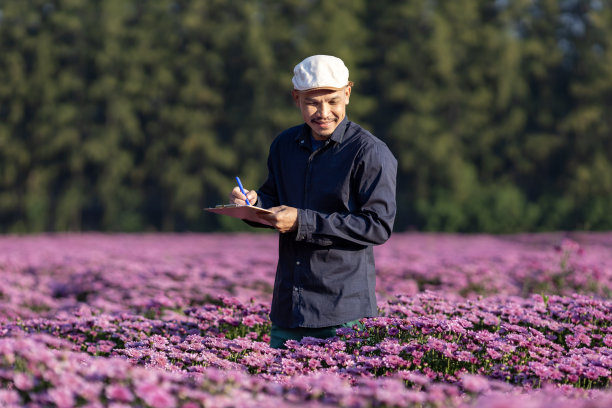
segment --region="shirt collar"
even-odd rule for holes
[[[346,115],[336,128],[330,137],[330,139],[338,144],[342,142],[345,133],[347,128],[348,122],[348,117]],[[298,143],[303,144],[309,143],[309,139],[311,134],[311,129],[308,125],[304,123],[300,131],[296,136],[295,139]]]

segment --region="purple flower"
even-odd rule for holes
[[[106,389],[105,394],[108,399],[120,402],[129,402],[133,401],[134,397],[131,391],[126,387],[121,385],[115,384],[110,384]]]
[[[34,380],[33,380],[32,376],[29,375],[25,373],[18,372],[14,374],[13,380],[16,387],[17,388],[23,391],[27,391],[33,388],[34,384]]]
[[[602,367],[594,366],[590,366],[590,367],[586,369],[584,374],[588,379],[593,380],[597,380],[601,377],[602,378],[609,378],[611,375],[611,371]]]
[[[48,391],[50,401],[54,404],[59,408],[72,408],[75,404],[75,400],[73,391],[67,387],[58,387],[52,388]]]
[[[166,408],[176,406],[176,399],[171,393],[161,387],[157,384],[145,382],[137,386],[136,391],[137,396],[147,404],[154,408]]]
[[[390,369],[394,369],[395,370],[406,366],[408,363],[407,361],[396,355],[387,355],[382,358],[384,366]]]
[[[612,234],[580,234],[583,256],[566,244],[560,257],[552,248],[553,237],[526,235],[511,237],[398,234],[376,249],[380,317],[361,320],[369,330],[340,329],[336,338],[287,342],[288,350],[272,350],[268,344],[270,291],[277,251],[275,238],[243,235],[143,235],[133,236],[88,234],[28,237],[0,237],[0,379],[7,388],[0,395],[15,405],[77,404],[93,408],[103,404],[118,408],[140,403],[148,406],[189,405],[322,406],[408,406],[412,403],[452,407],[483,406],[484,402],[515,405],[525,408],[584,408],[587,400],[595,408],[609,407],[593,398],[597,395],[608,395],[612,365],[612,305],[606,297],[612,287],[612,270],[604,266],[612,263]],[[566,281],[562,287],[555,282],[561,277]]]
[[[7,405],[7,407],[16,407],[20,405],[21,400],[18,393],[14,390],[10,390],[0,389],[0,401],[2,401],[2,403]]]
[[[252,314],[245,316],[242,320],[242,324],[248,327],[252,327],[256,325],[260,325],[266,322],[265,321],[261,316],[260,316],[256,314]]]
[[[487,348],[486,351],[487,355],[490,357],[494,360],[498,360],[502,358],[504,356],[496,350],[492,348]]]
[[[357,332],[351,328],[345,327],[341,327],[337,329],[336,330],[336,335],[338,336],[351,337]]]
[[[470,392],[477,393],[481,393],[490,389],[490,385],[488,380],[484,377],[478,375],[464,374],[461,378],[461,382],[464,389]]]
[[[378,344],[377,348],[383,352],[383,353],[397,355],[403,350],[403,346],[401,345],[397,339],[384,339],[383,341]]]

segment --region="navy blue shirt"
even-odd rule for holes
[[[285,130],[271,144],[268,160],[268,178],[258,191],[258,206],[265,208],[282,205],[298,208],[298,230],[279,235],[279,253],[270,318],[273,323],[284,328],[307,327],[311,328],[333,326],[364,317],[377,316],[375,268],[373,245],[384,243],[391,236],[396,210],[396,183],[397,161],[384,143],[359,126],[345,118],[326,141],[317,149],[312,149],[311,128],[304,124]]]

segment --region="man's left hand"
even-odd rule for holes
[[[296,208],[283,205],[281,206],[268,208],[268,210],[273,212],[273,214],[261,214],[258,216],[271,222],[273,227],[277,229],[281,233],[297,230],[298,209]]]

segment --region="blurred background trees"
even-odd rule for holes
[[[278,132],[302,120],[290,97],[292,67],[309,54],[333,54],[345,60],[355,84],[348,115],[387,143],[399,160],[397,232],[409,229],[466,232],[506,232],[612,228],[612,4],[599,0],[382,0],[236,0],[3,0],[0,4],[0,232],[26,232],[84,230],[121,231],[208,231],[246,228],[239,222],[201,212],[203,207],[225,202],[238,174],[248,188],[256,188],[265,178],[268,146]]]

